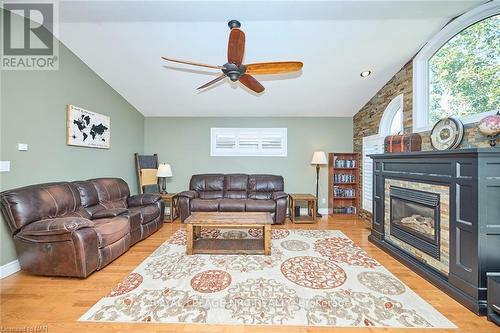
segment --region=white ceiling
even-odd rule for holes
[[[425,42],[452,18],[485,1],[122,1],[80,1],[64,0],[59,5],[59,36],[63,43],[145,116],[352,116],[412,57]],[[288,75],[255,76],[266,88],[265,92],[257,96],[237,83],[232,83],[227,79],[204,91],[196,91],[196,87],[209,81],[220,73],[216,70],[167,63],[159,59],[162,55],[212,64],[225,64],[229,31],[227,20],[239,19],[246,34],[245,63],[266,61],[297,60],[305,62],[302,72]],[[373,73],[369,78],[360,78],[359,72],[372,69]]]

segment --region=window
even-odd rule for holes
[[[378,135],[383,137],[394,134],[402,133],[404,129],[403,126],[403,94],[400,94],[393,99],[387,106],[381,119],[379,126],[379,130]]]
[[[459,117],[465,123],[471,123],[479,120],[487,114],[496,112],[500,103],[500,86],[498,85],[500,68],[500,2],[489,2],[457,18],[440,31],[431,41],[425,45],[414,60],[414,70],[413,131],[417,132],[429,130],[435,122],[444,117],[453,116]]]
[[[211,156],[278,156],[283,157],[287,156],[287,128],[211,128]]]
[[[362,168],[363,172],[362,195],[362,208],[372,213],[372,208],[373,164],[372,159],[366,155],[384,153],[384,138],[389,135],[397,134],[404,131],[403,122],[404,95],[400,94],[393,99],[391,101],[386,107],[380,121],[378,134],[369,136],[363,138],[362,155]]]
[[[383,153],[384,149],[384,137],[377,135],[371,135],[363,138],[363,143],[362,160],[363,166],[362,170],[363,174],[363,195],[362,208],[372,213],[373,178],[373,162],[371,158],[366,155],[374,154]]]

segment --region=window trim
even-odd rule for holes
[[[287,157],[287,128],[210,128],[210,156],[215,157]],[[249,132],[258,133],[259,139],[259,148],[245,151],[238,148],[238,142],[235,148],[226,150],[226,151],[216,148],[216,136],[222,134],[230,134],[235,136],[237,142],[240,135]],[[261,135],[265,133],[271,133],[274,135],[279,135],[282,140],[282,149],[272,149],[266,150],[262,149]]]
[[[404,95],[403,93],[393,98],[390,102],[385,109],[380,122],[379,127],[378,135],[384,137],[395,133],[391,133],[391,128],[392,122],[397,112],[401,109],[402,114],[401,121],[401,127],[404,132]]]
[[[463,30],[480,21],[500,13],[500,2],[493,1],[477,7],[453,20],[441,30],[422,48],[413,61],[413,132],[417,133],[431,130],[433,126],[428,124],[429,98],[429,61],[436,52],[451,39]],[[461,121],[465,124],[477,122],[487,115],[497,113],[493,110],[461,118]]]

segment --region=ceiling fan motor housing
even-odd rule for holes
[[[228,27],[229,25],[230,29],[236,28],[240,28],[241,27],[241,23],[239,21],[235,20],[232,20],[228,22]]]
[[[227,64],[223,65],[224,69],[222,69],[222,71],[226,76],[230,78],[231,81],[238,81],[239,77],[244,74],[246,70],[246,66],[242,65],[238,66],[236,64],[230,63],[225,63]]]

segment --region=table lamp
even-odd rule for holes
[[[327,157],[324,151],[315,151],[313,155],[311,162],[311,164],[316,166],[316,194],[317,202],[319,203],[318,193],[319,187],[319,176],[320,166],[327,165],[328,163]],[[318,207],[319,205],[317,203],[316,208],[316,214],[319,218],[323,216],[318,212]]]
[[[157,172],[157,176],[160,180],[161,193],[164,194],[168,193],[166,190],[166,178],[168,177],[172,177],[172,173],[171,166],[168,164],[163,163],[159,165]]]

